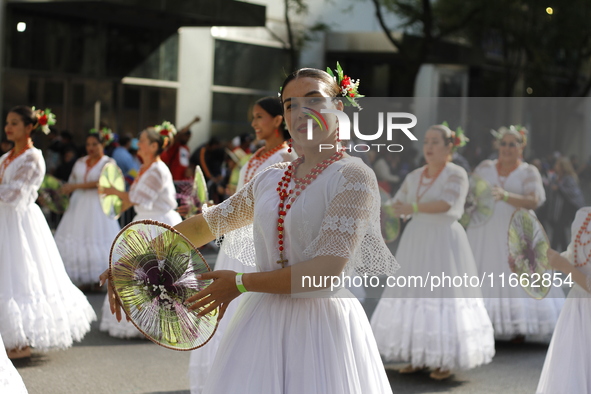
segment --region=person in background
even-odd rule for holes
[[[199,122],[201,117],[196,116],[191,122],[180,130],[176,135],[172,145],[162,153],[161,158],[164,163],[169,167],[174,181],[186,180],[191,178],[192,174],[189,169],[190,163],[190,151],[187,144],[191,137],[191,126]]]
[[[63,262],[46,220],[35,201],[45,173],[45,163],[41,151],[34,147],[31,134],[38,130],[47,130],[39,121],[50,119],[52,114],[34,110],[27,106],[12,107],[7,116],[5,130],[8,139],[15,143],[15,147],[0,158],[0,236],[0,334],[8,351],[8,356],[14,358],[29,357],[33,347],[37,350],[62,349],[71,347],[74,341],[80,341],[91,328],[90,323],[97,318],[93,309],[82,292],[72,284],[66,273]]]
[[[128,190],[138,173],[140,166],[129,151],[133,137],[128,133],[123,135],[119,139],[119,144],[113,151],[111,156],[115,161],[125,177],[126,181],[126,190]]]
[[[106,164],[116,165],[115,160],[104,154],[103,145],[108,138],[102,130],[89,133],[86,139],[86,149],[88,154],[77,161],[68,182],[60,188],[63,194],[71,194],[70,203],[57,228],[55,235],[55,240],[63,260],[66,271],[71,280],[83,290],[97,290],[98,276],[108,267],[110,247],[120,229],[118,222],[104,214],[101,206],[97,190],[99,178],[103,169]]]
[[[7,137],[3,136],[0,142],[0,155],[2,155],[8,152],[13,148],[14,144],[13,142],[5,138]]]
[[[175,188],[170,171],[166,165],[160,160],[160,155],[171,141],[176,130],[170,123],[165,122],[167,129],[160,126],[150,127],[141,132],[138,145],[138,155],[142,158],[143,164],[138,175],[128,192],[119,191],[114,188],[100,188],[99,192],[109,195],[116,195],[122,199],[124,210],[133,206],[137,214],[133,219],[134,221],[145,220],[155,220],[172,226],[183,221],[176,210],[177,205]],[[118,322],[109,311],[109,300],[106,296],[103,306],[100,330],[107,332],[112,336],[121,338],[144,337],[133,324],[127,321]]]
[[[578,177],[570,161],[567,157],[559,157],[554,164],[554,174],[550,179],[549,183],[550,195],[548,207],[548,218],[553,229],[552,240],[552,248],[558,250],[565,250],[567,246],[567,238],[566,231],[569,225],[574,219],[577,210],[585,204],[583,194],[579,186],[579,182]]]

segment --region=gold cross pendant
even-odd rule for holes
[[[283,265],[282,266],[282,268],[285,268],[285,264],[289,261],[286,259],[285,260],[281,251],[280,254],[280,260],[279,260],[275,263]]]

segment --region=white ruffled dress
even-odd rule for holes
[[[177,206],[175,188],[170,171],[166,165],[162,161],[158,160],[151,165],[145,172],[131,187],[129,193],[130,200],[134,205],[135,210],[137,214],[132,221],[147,220],[151,220],[158,221],[173,226],[181,222],[182,219],[176,210]],[[116,318],[110,311],[108,299],[106,296],[102,308],[102,314],[100,326],[100,330],[109,333],[112,337],[127,338],[145,338],[130,321],[129,323],[123,315],[122,322],[117,322]]]
[[[475,257],[480,275],[488,276],[492,273],[495,281],[492,286],[483,286],[482,290],[487,310],[493,324],[496,339],[509,339],[517,335],[535,335],[541,339],[551,336],[564,301],[564,294],[560,288],[554,287],[544,299],[538,300],[529,297],[522,288],[507,286],[509,276],[512,272],[508,263],[508,230],[511,217],[516,208],[503,201],[496,201],[492,216],[485,224],[467,229],[468,238]],[[485,160],[473,172],[487,181],[492,186],[500,186],[508,192],[523,195],[535,194],[541,206],[546,199],[541,177],[536,167],[524,162],[505,179],[499,177],[496,168],[496,161]],[[499,276],[505,273],[505,287],[501,286]]]
[[[591,295],[576,283],[565,301],[553,334],[536,392],[538,394],[571,393],[591,393]],[[586,207],[579,210],[572,225],[572,241],[563,256],[574,264],[574,240],[591,209],[591,207]],[[587,264],[576,268],[587,276],[587,286],[591,287],[591,265]],[[578,259],[585,259],[591,252],[591,244],[583,247],[577,247]],[[587,232],[581,239],[583,243],[591,238]],[[591,231],[591,226],[587,225],[586,231]],[[579,264],[584,262],[579,260]]]
[[[415,213],[402,234],[396,257],[402,268],[397,273],[399,278],[407,279],[406,283],[398,281],[400,287],[386,287],[371,319],[371,324],[380,352],[385,360],[395,362],[410,362],[415,368],[423,366],[445,370],[470,369],[490,362],[495,352],[492,326],[478,288],[460,286],[455,288],[451,283],[431,290],[431,277],[477,276],[476,265],[464,230],[457,220],[461,217],[468,190],[468,178],[464,169],[449,162],[430,188],[421,187],[421,203],[445,201],[452,207],[446,212],[434,214]],[[423,167],[410,173],[392,200],[406,203],[417,202],[417,194]],[[421,277],[426,287],[411,281],[410,277]]]
[[[91,284],[98,283],[99,277],[109,266],[109,256],[112,243],[120,229],[119,223],[105,215],[101,207],[97,188],[90,189],[78,189],[73,192],[70,198],[70,203],[57,228],[55,235],[55,240],[70,279],[76,284]],[[91,182],[98,182],[102,170],[106,163],[116,164],[114,160],[105,155],[90,170],[87,165],[88,156],[79,159],[75,164],[68,182],[76,184]]]
[[[245,293],[233,302],[240,303],[223,336],[203,393],[282,393],[286,394],[355,393],[390,393],[391,389],[365,313],[359,302],[344,288],[333,294],[315,298],[297,298],[292,296],[263,293]],[[291,265],[320,256],[335,256],[347,258],[346,274],[352,274],[356,270],[364,270],[368,275],[394,272],[398,265],[382,240],[379,224],[380,199],[375,175],[359,158],[345,158],[328,166],[298,197],[285,217],[285,256]],[[255,263],[258,271],[270,271],[279,269],[277,218],[279,198],[276,188],[288,164],[284,163],[268,168],[226,201],[205,211],[204,216],[213,234],[217,236],[236,230],[246,237],[249,231],[254,233],[254,255],[252,248],[242,249],[241,235],[235,238],[238,242],[223,243],[227,253],[233,256],[241,254],[248,263]],[[341,293],[351,298],[339,297]]]
[[[192,394],[200,394],[207,378],[216,353],[223,334],[227,326],[235,312],[239,302],[232,302],[225,311],[224,317],[220,322],[214,335],[207,344],[202,347],[191,352],[189,374]],[[237,187],[238,191],[246,184],[245,180],[250,179],[268,167],[275,164],[283,162],[290,162],[296,158],[295,154],[287,152],[287,146],[277,151],[269,157],[257,167],[249,170],[248,163],[241,168]],[[245,265],[238,260],[227,255],[222,248],[219,252],[215,264],[215,270],[231,270],[246,273],[256,271],[256,267]],[[245,239],[244,242],[250,242],[250,247],[254,249],[254,245],[251,239]],[[251,156],[250,160],[254,160]]]
[[[0,393],[15,394],[26,394],[27,390],[18,372],[12,363],[8,358],[3,345],[2,337],[0,335]]]
[[[34,203],[45,172],[45,165],[41,151],[32,147],[18,157],[7,167],[0,186],[0,270],[0,333],[7,349],[18,348],[29,346],[39,350],[70,347],[74,341],[80,341],[90,329],[90,323],[97,318],[93,309],[82,292],[72,284],[66,272],[52,234],[39,206]],[[0,158],[0,165],[8,157],[8,153]]]

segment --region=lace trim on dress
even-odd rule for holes
[[[251,266],[255,266],[255,254],[253,228],[252,224],[254,213],[254,205],[253,188],[260,174],[266,171],[266,170],[254,176],[252,180],[246,184],[232,196],[218,205],[203,208],[203,216],[207,223],[213,235],[218,239],[218,243],[221,243],[222,250],[229,256],[241,261],[244,265]],[[280,165],[268,167],[276,168]],[[288,166],[285,162],[283,167]]]
[[[523,181],[523,189],[525,195],[535,195],[538,200],[538,204],[537,207],[539,207],[546,201],[546,197],[541,176],[537,168],[529,164],[526,170],[526,175]]]
[[[453,173],[444,181],[446,182],[441,195],[441,200],[446,202],[451,206],[453,206],[460,196],[462,191],[462,185],[466,182],[463,176],[457,173]]]
[[[151,210],[155,201],[158,199],[158,195],[162,189],[164,183],[162,175],[159,171],[150,168],[139,180],[136,184],[132,185],[129,196],[131,202],[147,210]]]
[[[321,256],[335,256],[349,259],[344,272],[349,275],[356,273],[360,274],[377,275],[384,274],[391,275],[400,267],[385,244],[382,237],[380,227],[380,208],[381,202],[376,177],[367,167],[353,163],[345,166],[341,169],[344,183],[340,185],[327,210],[318,236],[313,240],[303,253],[309,259]]]
[[[37,196],[37,191],[41,183],[43,177],[42,168],[33,150],[30,150],[14,161],[11,165],[17,168],[9,168],[14,177],[6,178],[6,183],[0,184],[0,201],[15,206],[28,205],[36,200]]]

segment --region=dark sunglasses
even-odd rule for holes
[[[501,143],[500,141],[500,146],[504,147],[507,146],[511,147],[512,148],[516,147],[517,145],[516,143],[512,142],[506,143],[508,142],[503,141]]]

